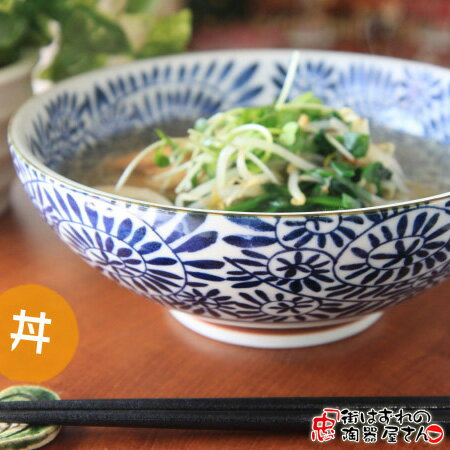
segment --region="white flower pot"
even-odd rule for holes
[[[35,54],[28,54],[20,60],[14,63],[0,69],[0,214],[4,212],[8,204],[8,196],[9,186],[12,180],[14,173],[7,145],[7,128],[9,119],[15,111],[27,98],[31,96],[31,72],[36,59]]]

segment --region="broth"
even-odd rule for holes
[[[396,147],[396,157],[405,174],[410,192],[409,198],[403,199],[418,199],[444,193],[450,190],[450,181],[448,175],[450,171],[450,160],[448,147],[428,139],[414,136],[379,126],[371,125],[371,136],[375,142],[392,142]],[[143,130],[136,130],[120,135],[113,136],[109,139],[99,143],[94,150],[86,151],[78,157],[72,160],[60,170],[62,174],[75,181],[89,186],[106,185],[114,185],[121,174],[121,170],[110,169],[115,160],[142,149],[158,139],[156,134],[147,128]],[[184,121],[169,126],[162,124],[158,126],[171,136],[183,136],[187,130],[192,124]],[[154,190],[156,186],[149,179],[145,180],[134,174],[129,181],[130,186],[146,186]]]

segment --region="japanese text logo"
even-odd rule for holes
[[[61,372],[71,360],[78,344],[78,330],[76,318],[69,304],[60,295],[48,288],[36,285],[25,285],[11,289],[0,296],[0,373],[14,381],[39,382],[47,380]]]

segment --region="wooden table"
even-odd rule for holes
[[[56,290],[70,302],[79,320],[80,342],[73,360],[62,373],[44,384],[66,398],[101,397],[198,397],[221,396],[297,396],[448,395],[450,390],[450,334],[449,329],[450,307],[450,280],[386,313],[378,323],[360,335],[333,344],[297,350],[259,350],[233,346],[212,341],[191,332],[174,321],[161,306],[129,292],[97,273],[67,248],[41,219],[17,182],[12,191],[12,208],[0,221],[0,292],[21,284],[36,283]],[[184,431],[139,429],[65,428],[48,449],[267,449],[316,448],[307,438],[292,434]],[[352,448],[357,445],[337,441],[326,444],[330,448]],[[13,383],[0,375],[0,389]],[[398,444],[394,448],[413,448],[413,445]],[[393,448],[388,444],[378,444],[376,448]]]

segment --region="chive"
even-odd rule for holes
[[[344,193],[343,195],[342,193],[342,199],[343,207],[346,209],[355,209],[360,208],[363,206],[361,202],[350,196]]]
[[[230,211],[234,211],[249,212],[255,210],[258,205],[262,202],[270,199],[274,195],[269,193],[265,193],[255,197],[247,199],[243,201],[229,206],[226,210]]]
[[[346,194],[350,196],[363,202],[363,204],[371,204],[372,199],[372,195],[365,189],[357,185],[351,181],[343,177],[335,176],[332,180],[330,184],[330,193],[339,195]]]
[[[343,203],[342,199],[343,198],[326,195],[328,196],[309,197],[307,198],[306,203],[307,204],[326,206],[333,207],[337,209],[341,209],[343,207]]]

